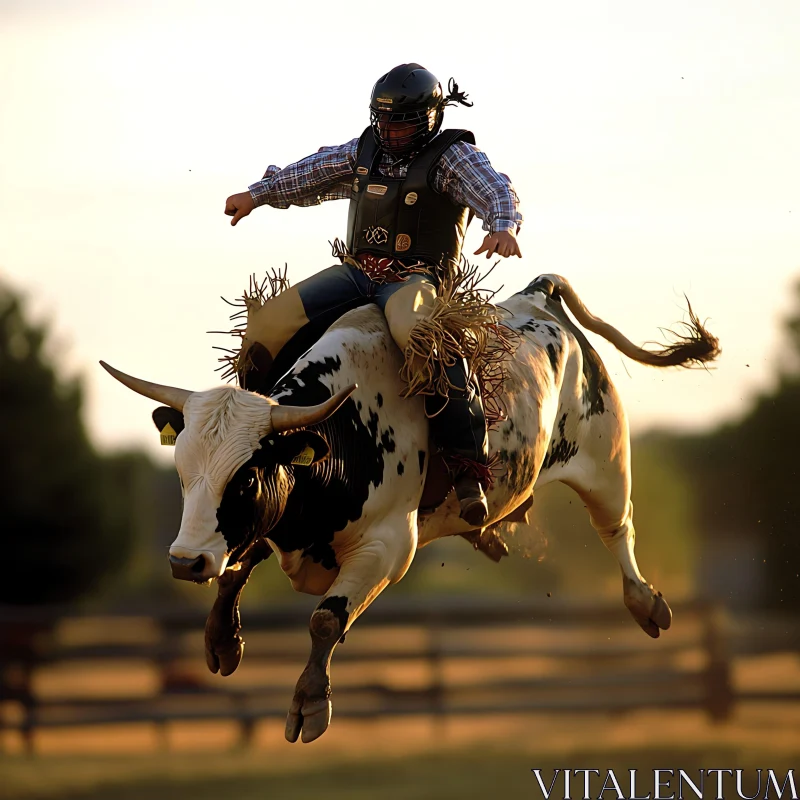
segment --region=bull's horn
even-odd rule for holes
[[[319,405],[306,407],[273,405],[271,416],[273,431],[278,432],[301,428],[320,423],[333,414],[358,386],[354,384],[341,390],[328,400]]]
[[[124,385],[136,392],[155,401],[160,402],[182,412],[185,402],[192,392],[182,389],[153,383],[130,376],[112,367],[101,360],[100,364],[105,370]]]

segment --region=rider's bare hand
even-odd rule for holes
[[[250,192],[243,192],[232,195],[227,199],[224,213],[229,216],[232,216],[231,225],[235,226],[240,219],[248,215],[254,209],[255,205]]]
[[[521,257],[521,252],[515,236],[511,231],[500,231],[493,234],[490,234],[485,237],[480,247],[474,254],[476,255],[486,252],[487,259],[496,254],[503,257],[508,257],[514,255]]]

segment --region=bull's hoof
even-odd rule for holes
[[[207,638],[205,644],[206,663],[210,671],[214,674],[219,673],[223,676],[229,676],[237,669],[242,660],[245,642],[237,635],[231,640],[223,644],[217,644]]]
[[[659,638],[661,630],[668,630],[672,621],[672,613],[669,606],[660,593],[655,593],[650,585],[643,584],[639,585],[634,582],[624,578],[624,603],[636,621],[651,638]]]
[[[504,557],[508,556],[509,552],[508,547],[497,532],[493,527],[489,527],[482,530],[471,531],[460,535],[471,543],[476,551],[480,551],[494,562],[498,562]]]
[[[480,551],[490,559],[497,563],[504,557],[508,556],[509,552],[508,547],[499,535],[493,530],[486,529],[481,532],[475,545],[475,549]]]
[[[287,717],[285,732],[285,738],[292,743],[296,742],[302,731],[302,741],[306,744],[317,739],[326,731],[330,723],[332,712],[332,705],[329,699],[321,698],[316,700],[306,700],[301,704],[296,698],[293,702]]]
[[[507,557],[509,553],[508,547],[497,532],[493,530],[486,530],[481,536],[481,546],[479,549],[488,557],[495,562],[499,562],[503,557]]]
[[[672,620],[672,612],[667,602],[663,598],[659,592],[654,600],[654,604],[650,617],[653,622],[661,629],[666,630],[670,628]]]
[[[286,721],[285,736],[288,741],[295,743],[302,732],[302,742],[307,743],[320,737],[327,729],[331,720],[332,706],[330,701],[331,687],[326,668],[313,660],[307,666],[298,681]],[[319,620],[326,621],[327,615],[334,616],[326,609],[314,613],[320,615],[316,623],[321,624]],[[312,628],[315,619],[312,615]]]

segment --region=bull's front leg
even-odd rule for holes
[[[393,583],[402,577],[410,564],[416,547],[416,513],[395,526],[382,528],[356,549],[340,557],[341,564],[339,574],[313,613],[310,621],[311,651],[308,663],[298,681],[287,718],[285,736],[288,741],[296,742],[301,733],[303,742],[311,742],[323,734],[329,726],[332,710],[329,667],[334,648],[355,620],[389,583]]]
[[[212,673],[220,672],[223,677],[233,673],[241,662],[245,641],[240,637],[241,623],[239,609],[239,604],[242,592],[254,568],[271,555],[272,551],[266,540],[259,539],[253,545],[237,570],[228,570],[218,578],[218,595],[207,619],[205,630],[205,649],[207,666]]]

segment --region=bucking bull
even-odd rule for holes
[[[218,596],[205,629],[208,668],[228,676],[238,667],[243,651],[238,611],[239,596],[254,566],[274,552],[295,590],[323,596],[310,619],[311,653],[297,684],[286,723],[286,739],[311,742],[327,730],[332,712],[329,664],[334,649],[355,621],[386,586],[403,578],[418,548],[446,535],[461,535],[496,561],[508,551],[495,529],[502,520],[523,520],[537,488],[558,480],[575,490],[588,510],[592,524],[621,567],[624,604],[651,638],[670,627],[672,613],[667,603],[641,575],[634,554],[628,426],[622,404],[599,357],[562,307],[562,300],[582,326],[602,336],[631,359],[654,366],[685,366],[713,361],[719,345],[691,311],[685,335],[658,350],[644,350],[588,312],[565,279],[545,274],[500,305],[503,324],[520,334],[516,353],[507,361],[504,400],[506,418],[490,431],[490,453],[495,454],[495,479],[487,494],[490,513],[486,529],[469,531],[452,493],[434,507],[422,497],[427,477],[432,477],[436,466],[421,397],[400,398],[402,355],[392,340],[381,312],[373,305],[353,310],[337,320],[265,395],[228,385],[197,392],[151,383],[126,375],[101,362],[116,379],[135,391],[164,405],[152,414],[160,430],[169,423],[177,434],[175,458],[184,500],[180,532],[168,552],[174,577],[203,583],[218,579]]]

